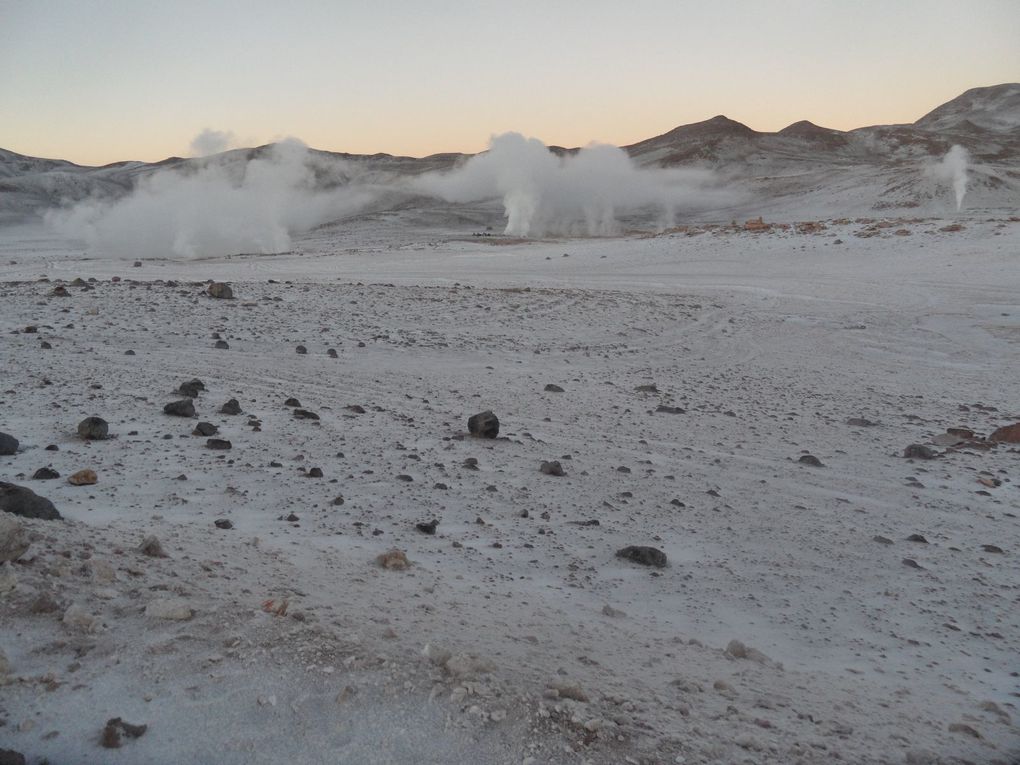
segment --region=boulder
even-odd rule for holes
[[[171,402],[165,405],[163,410],[165,414],[173,416],[186,417],[194,417],[196,413],[193,402],[190,398],[185,398],[177,401]]]
[[[5,513],[0,513],[0,564],[18,559],[28,548],[30,544],[22,524],[12,515]]]
[[[207,289],[208,296],[219,299],[233,299],[233,293],[231,288],[228,284],[220,282],[213,282]]]
[[[667,566],[667,557],[664,552],[655,548],[648,546],[628,546],[617,551],[616,557],[623,558],[642,565],[663,568]]]
[[[989,440],[997,442],[1016,443],[1020,443],[1020,422],[1007,426],[1001,427],[996,430],[989,436]]]
[[[500,424],[496,415],[491,411],[488,410],[471,416],[468,420],[468,429],[471,434],[477,437],[486,438],[495,438],[498,436]]]
[[[0,510],[23,517],[50,520],[60,519],[62,517],[50,501],[36,494],[31,489],[0,481]]]
[[[96,416],[92,416],[84,419],[78,424],[77,429],[78,435],[82,438],[88,440],[102,440],[108,438],[109,434],[109,427],[107,422],[101,418]]]
[[[8,434],[0,432],[0,456],[6,456],[13,455],[16,453],[19,446],[19,440]]]

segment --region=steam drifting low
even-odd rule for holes
[[[373,198],[372,192],[364,186],[350,184],[342,162],[326,164],[315,160],[300,141],[290,139],[271,146],[264,156],[250,158],[245,152],[233,152],[210,159],[207,163],[190,172],[167,170],[142,179],[130,195],[115,201],[85,201],[68,210],[48,213],[47,222],[66,235],[84,239],[89,247],[113,256],[129,258],[143,256],[196,258],[239,253],[270,253],[288,250],[292,234],[353,213]],[[342,186],[321,190],[323,176],[346,183]]]
[[[713,177],[708,171],[688,170],[639,169],[621,149],[606,145],[593,145],[559,157],[539,140],[514,133],[506,133],[492,138],[489,150],[468,160],[463,166],[449,173],[428,175],[418,180],[416,186],[420,191],[457,203],[501,198],[507,223],[505,233],[512,236],[525,237],[551,234],[601,236],[617,233],[618,217],[624,213],[655,207],[662,227],[671,225],[678,209],[682,207],[710,207],[731,195],[710,188]]]
[[[964,197],[967,191],[968,179],[969,154],[965,148],[959,145],[953,145],[939,164],[935,166],[933,171],[936,178],[941,182],[951,184],[955,195],[957,212],[961,209]]]

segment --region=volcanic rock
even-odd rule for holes
[[[989,440],[998,442],[1015,443],[1020,443],[1020,423],[1016,423],[1011,425],[998,428],[989,436]]]
[[[905,448],[903,454],[904,458],[908,458],[929,460],[937,457],[937,453],[929,447],[919,444],[912,444]]]
[[[47,466],[39,469],[33,474],[32,478],[35,480],[52,480],[60,477],[60,474],[55,470]]]
[[[193,402],[190,398],[185,398],[165,405],[163,410],[165,414],[173,416],[186,417],[194,417],[196,414]]]
[[[0,456],[6,456],[13,455],[16,453],[19,446],[19,440],[5,433],[0,432]]]
[[[206,443],[207,448],[215,450],[228,450],[232,448],[232,444],[229,440],[213,438],[209,438]]]
[[[240,414],[242,410],[239,403],[236,399],[232,398],[222,405],[219,411],[223,414],[232,415]]]
[[[207,292],[210,297],[221,299],[232,299],[234,296],[231,288],[227,283],[215,282],[207,287]]]
[[[195,427],[191,435],[203,436],[207,437],[215,435],[218,433],[218,427],[212,423],[206,422],[199,422]]]
[[[667,557],[664,552],[655,548],[648,546],[628,546],[617,551],[616,557],[623,558],[642,565],[663,568],[667,566]]]
[[[554,476],[564,476],[565,473],[560,462],[558,461],[555,460],[551,461],[546,461],[541,463],[540,470],[543,474]]]
[[[471,416],[468,420],[468,429],[471,434],[477,437],[488,438],[492,439],[498,436],[500,424],[496,415],[491,411],[488,410]]]
[[[62,517],[50,501],[36,494],[31,489],[0,481],[0,510],[23,517],[50,520],[60,519]]]
[[[77,431],[80,437],[87,440],[102,440],[108,438],[109,430],[108,423],[102,418],[95,416],[84,418],[77,426]]]

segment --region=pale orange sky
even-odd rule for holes
[[[502,2],[451,0],[414,4],[398,2],[178,2],[154,4],[120,0],[47,2],[0,0],[0,148],[94,165],[127,159],[151,161],[190,153],[191,140],[205,128],[232,132],[236,145],[254,145],[291,135],[316,148],[359,153],[428,154],[443,151],[479,151],[493,134],[513,129],[554,144],[577,146],[594,140],[624,145],[721,113],[759,130],[776,130],[802,118],[840,130],[880,123],[910,122],[970,87],[1020,81],[1020,3],[1015,0],[921,0],[834,2],[804,0],[685,2],[677,0]]]

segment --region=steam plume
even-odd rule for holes
[[[357,211],[375,196],[367,186],[349,183],[350,175],[344,163],[315,160],[301,141],[290,139],[272,146],[265,156],[249,159],[239,152],[214,159],[194,170],[191,164],[184,170],[167,170],[143,179],[130,195],[113,202],[89,200],[68,210],[49,213],[46,221],[66,235],[84,239],[90,248],[116,257],[205,257],[239,253],[270,253],[288,250],[291,235]],[[316,190],[318,180],[341,185],[328,191]]]
[[[230,131],[218,131],[210,128],[206,128],[193,138],[190,148],[192,156],[202,157],[220,153],[235,145],[235,135]]]
[[[969,156],[967,150],[959,145],[953,145],[943,159],[934,169],[936,178],[943,182],[951,183],[955,194],[957,210],[961,209],[963,199],[967,191]]]
[[[541,141],[514,133],[506,133],[492,138],[488,151],[472,158],[460,168],[449,173],[425,175],[415,183],[419,190],[455,203],[501,198],[507,223],[506,235],[526,237],[552,234],[601,236],[616,233],[620,214],[650,207],[659,207],[662,226],[670,225],[679,206],[711,206],[721,202],[723,193],[710,188],[712,176],[705,171],[687,170],[638,169],[622,149],[604,145],[592,145],[572,155],[557,157]]]

